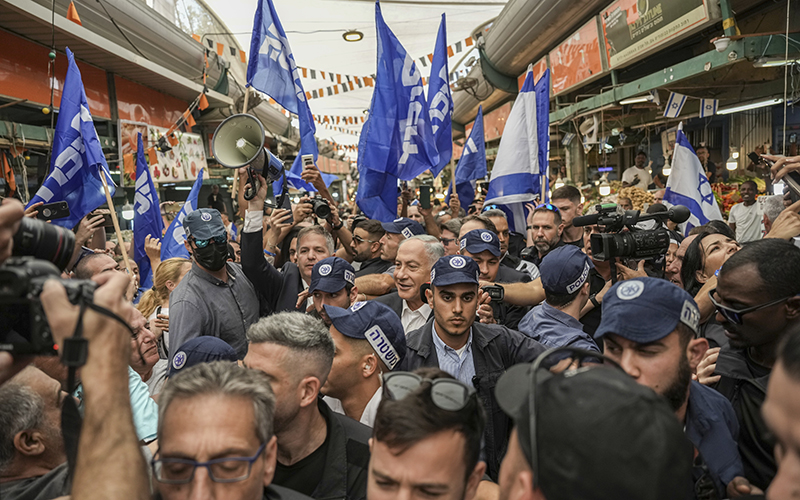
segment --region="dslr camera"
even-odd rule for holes
[[[329,203],[317,193],[311,194],[313,193],[305,192],[301,195],[308,197],[314,213],[318,218],[324,219],[328,219],[331,215],[331,209]]]
[[[61,279],[60,274],[72,258],[75,243],[74,234],[69,230],[37,220],[25,217],[13,239],[13,256],[0,266],[0,350],[25,355],[53,355],[57,353],[50,328],[39,297],[47,279],[58,279],[66,289],[69,300],[74,304],[92,302],[96,283],[90,280]]]

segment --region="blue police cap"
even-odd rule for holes
[[[354,285],[355,273],[354,269],[346,260],[333,256],[324,259],[316,263],[312,270],[312,277],[308,292],[312,293],[317,290],[328,293],[335,293],[343,289],[347,284]]]
[[[468,232],[464,236],[460,241],[460,249],[472,254],[478,254],[484,251],[490,251],[495,257],[499,257],[501,253],[499,240],[497,236],[494,232],[484,229],[476,229]]]
[[[177,373],[185,369],[198,364],[216,361],[225,361],[236,362],[238,359],[237,352],[228,344],[219,338],[211,336],[201,336],[189,340],[182,345],[172,357],[169,368],[168,376],[172,376]]]
[[[433,266],[431,272],[431,284],[434,286],[445,286],[454,284],[467,283],[478,284],[480,273],[479,267],[469,256],[453,255],[448,255],[440,258]]]
[[[381,223],[383,230],[389,233],[402,234],[407,239],[417,235],[422,235],[426,234],[424,228],[417,222],[408,218],[398,218],[391,222],[383,222]]]
[[[367,301],[363,302],[357,302],[350,307],[345,309],[325,304],[324,308],[334,327],[341,333],[350,338],[366,340],[370,343],[376,354],[391,371],[404,359],[406,351],[406,342],[405,333],[399,317],[388,305],[374,301]]]
[[[659,340],[670,334],[680,322],[690,328],[695,334],[699,333],[700,314],[697,306],[690,294],[674,284],[662,279],[647,277],[617,282],[604,296],[602,306],[602,318],[595,335],[596,339],[610,332],[637,343],[647,343]]]
[[[227,239],[227,233],[219,211],[215,209],[205,208],[201,208],[186,215],[183,223],[186,237],[192,237],[198,240],[207,240],[219,236],[225,236]]]
[[[575,292],[587,281],[590,269],[595,267],[590,258],[577,247],[573,245],[564,245],[553,250],[544,257],[540,266],[540,270],[542,285],[545,291],[556,294],[570,294]]]

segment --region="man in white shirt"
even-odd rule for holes
[[[347,309],[326,305],[325,310],[332,323],[329,331],[336,347],[330,375],[321,390],[325,400],[334,411],[344,414],[368,426],[373,427],[376,413],[382,397],[381,377],[398,366],[406,353],[405,333],[398,317],[388,306],[375,301],[356,302]]]
[[[429,235],[419,235],[403,240],[399,245],[396,258],[396,268],[394,274],[394,283],[398,291],[373,299],[389,306],[400,318],[404,329],[406,333],[422,327],[428,320],[432,311],[420,290],[421,286],[429,281],[431,268],[436,261],[444,255],[444,248],[437,238]]]
[[[731,228],[735,233],[737,241],[741,244],[761,239],[763,235],[762,225],[763,213],[761,205],[756,202],[757,187],[754,181],[746,181],[740,185],[740,195],[743,201],[734,205],[730,211],[728,222]]]
[[[647,191],[649,185],[653,182],[651,174],[647,169],[647,155],[643,150],[637,153],[635,160],[635,165],[627,169],[623,174],[622,179],[623,187],[633,186]]]

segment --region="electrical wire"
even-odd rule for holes
[[[118,31],[137,53],[144,58],[149,60],[149,58],[143,54],[133,42],[132,42],[118,25],[114,19],[110,14],[101,0],[96,0],[101,6],[109,20],[111,21],[114,26]]]

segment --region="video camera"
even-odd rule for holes
[[[603,234],[591,234],[591,247],[593,260],[606,261],[620,257],[624,258],[643,259],[657,256],[666,253],[669,247],[670,236],[668,231],[663,226],[650,230],[644,230],[635,226],[639,223],[648,220],[654,220],[661,224],[669,220],[676,223],[686,222],[691,214],[687,207],[679,205],[674,206],[665,212],[641,215],[639,211],[618,212],[616,204],[596,205],[597,213],[573,218],[573,226],[597,225],[603,227]]]
[[[26,217],[21,220],[20,226],[13,239],[13,256],[0,266],[0,351],[29,355],[57,354],[49,325],[39,298],[45,282],[49,279],[58,279],[66,289],[69,300],[74,304],[92,302],[97,284],[90,280],[61,279],[60,274],[70,261],[74,252],[75,238],[71,230]]]

